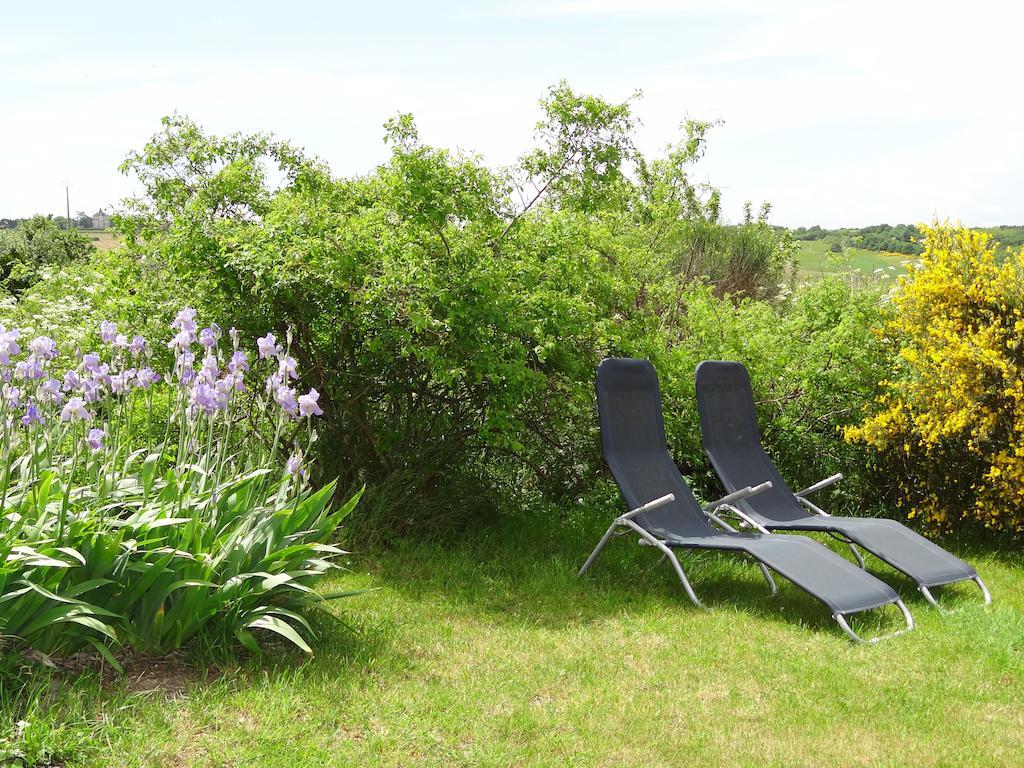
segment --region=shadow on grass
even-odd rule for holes
[[[371,553],[363,559],[374,583],[390,588],[409,600],[439,606],[444,612],[482,616],[494,622],[527,622],[558,630],[626,613],[639,614],[677,610],[681,613],[702,610],[692,605],[668,562],[659,562],[660,553],[637,545],[635,535],[613,539],[583,579],[575,575],[603,531],[588,526],[559,528],[554,536],[551,523],[517,524],[507,521],[496,527],[482,530],[453,544],[406,543],[386,552]],[[690,551],[677,552],[697,595],[708,608],[737,610],[758,619],[830,633],[841,633],[825,605],[775,573],[780,592],[773,597],[753,560],[736,553]],[[912,581],[890,568],[871,565],[868,569],[893,586],[914,609],[930,610],[920,598]],[[902,619],[893,611],[877,631],[886,632],[902,627]]]
[[[213,702],[237,690],[303,681],[335,690],[339,696],[412,673],[419,662],[415,651],[401,644],[403,611],[416,612],[407,620],[427,625],[448,623],[534,625],[558,631],[622,617],[698,617],[706,614],[691,604],[668,563],[658,563],[658,552],[636,545],[636,536],[623,536],[612,541],[584,579],[575,574],[603,531],[595,520],[561,524],[548,520],[510,519],[450,542],[409,542],[353,558],[357,573],[341,579],[392,590],[399,599],[373,594],[331,602],[328,615],[313,611],[316,655],[311,659],[268,636],[261,639],[267,649],[260,655],[200,649],[154,666],[141,663],[117,680],[93,673],[62,675],[64,682],[78,678],[76,695],[84,702],[98,698],[132,710],[154,695],[183,695]],[[752,560],[734,553],[681,551],[680,558],[700,599],[712,610],[740,613],[755,632],[758,624],[821,636],[845,640],[825,605],[777,575],[779,594],[773,597]],[[919,619],[934,610],[918,595],[913,581],[871,557],[868,570],[894,587]],[[863,635],[891,632],[902,625],[897,611],[871,612],[852,624]],[[973,584],[942,589],[941,601],[950,608],[979,604]],[[39,700],[56,707],[68,688],[39,691]],[[686,631],[702,631],[691,623]],[[349,609],[358,600],[358,610]]]

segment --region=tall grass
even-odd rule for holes
[[[688,279],[706,278],[714,287],[718,295],[741,295],[759,299],[774,298],[778,293],[793,259],[793,247],[788,235],[780,233],[763,221],[750,221],[737,226],[725,226],[702,218],[684,222],[680,229],[673,266],[674,271]]]

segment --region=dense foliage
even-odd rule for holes
[[[1024,498],[1024,355],[1020,339],[1024,326],[1024,250],[1001,256],[989,236],[960,227],[939,226],[925,229],[925,250],[918,268],[902,279],[893,297],[894,312],[881,331],[882,340],[898,352],[895,371],[887,377],[886,386],[863,424],[847,430],[847,438],[868,444],[883,454],[897,483],[895,499],[910,517],[918,517],[935,529],[951,528],[964,520],[978,521],[990,528],[1024,531],[1021,503]]]
[[[1003,225],[994,227],[981,228],[980,231],[984,232],[992,236],[993,240],[1007,248],[1017,248],[1024,247],[1024,226],[1016,225]]]
[[[45,270],[84,259],[93,249],[93,244],[83,235],[75,230],[61,229],[52,218],[37,216],[21,222],[13,229],[0,229],[0,295],[7,293],[17,294],[40,280]]]
[[[600,465],[594,430],[592,378],[597,361],[672,322],[680,307],[680,291],[690,282],[706,276],[720,295],[778,296],[792,248],[762,220],[727,229],[718,224],[718,193],[689,183],[686,169],[703,151],[708,124],[688,123],[683,140],[658,158],[645,158],[633,147],[631,106],[579,95],[561,84],[544,101],[537,146],[513,169],[491,170],[478,158],[422,145],[410,116],[399,116],[386,125],[392,159],[366,176],[341,180],[288,144],[263,136],[212,137],[183,117],[166,119],[163,132],[124,163],[147,191],[119,221],[125,243],[143,261],[165,265],[191,299],[245,331],[253,332],[269,320],[277,331],[294,326],[294,353],[304,366],[304,383],[322,394],[325,465],[349,486],[368,480],[379,494],[384,486],[401,489],[401,512],[415,520],[425,501],[451,482],[475,477],[477,500],[528,486],[562,497],[590,487]]]
[[[858,421],[863,403],[877,395],[877,382],[888,373],[888,351],[871,332],[887,315],[879,288],[855,290],[849,282],[833,277],[803,287],[787,299],[771,303],[748,299],[737,303],[716,296],[710,286],[695,284],[682,291],[671,329],[661,328],[620,348],[617,353],[650,358],[659,372],[665,404],[666,426],[673,455],[695,488],[709,497],[720,495],[722,491],[702,452],[693,376],[698,363],[705,359],[741,360],[750,372],[760,422],[766,445],[784,475],[795,485],[805,485],[841,470],[849,479],[827,503],[833,510],[862,511],[876,508],[878,498],[870,461],[871,452],[859,445],[843,444],[841,429]]]
[[[67,653],[90,643],[114,664],[111,645],[168,652],[201,636],[236,639],[256,651],[255,629],[275,632],[307,651],[308,623],[299,611],[321,599],[309,587],[341,551],[327,543],[357,498],[331,512],[332,483],[314,492],[308,483],[307,453],[316,436],[312,421],[320,413],[315,390],[300,396],[291,385],[297,376],[296,361],[271,333],[260,339],[252,373],[265,369],[265,395],[244,385],[251,364],[233,328],[226,350],[218,327],[198,328],[194,310],[184,309],[174,318],[171,367],[156,372],[149,343],[139,334],[130,339],[111,322],[100,323],[101,351],[74,355],[69,366],[52,338],[38,335],[24,346],[21,332],[0,327],[0,376],[5,382],[0,399],[0,516],[5,521],[0,533],[0,630],[6,646],[46,653]],[[156,446],[135,436],[162,433]]]

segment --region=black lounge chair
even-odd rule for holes
[[[630,510],[616,518],[580,570],[582,577],[614,534],[632,531],[640,536],[640,543],[656,547],[671,563],[692,603],[703,608],[673,550],[678,549],[702,549],[738,552],[751,556],[758,564],[773,593],[776,589],[769,567],[826,604],[845,633],[856,641],[863,641],[850,629],[845,616],[895,603],[902,612],[908,626],[894,635],[913,629],[913,619],[894,589],[810,538],[778,535],[766,532],[739,533],[714,514],[723,505],[770,490],[771,482],[741,489],[702,508],[694,498],[667,449],[657,375],[652,365],[644,360],[613,358],[601,362],[596,376],[603,454]]]
[[[928,602],[942,610],[929,588],[972,579],[981,589],[986,605],[991,602],[990,593],[974,568],[927,539],[894,520],[874,518],[836,517],[829,515],[805,497],[843,479],[840,473],[795,493],[790,490],[761,445],[750,379],[745,367],[738,362],[706,361],[698,365],[695,376],[703,445],[712,465],[727,490],[743,487],[752,482],[770,481],[773,488],[755,498],[738,501],[739,510],[763,527],[773,531],[824,532],[848,544],[861,567],[866,567],[858,545],[913,579]]]

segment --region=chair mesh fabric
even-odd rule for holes
[[[612,358],[602,362],[598,369],[596,385],[604,456],[628,506],[634,508],[669,493],[675,494],[675,501],[633,520],[674,547],[724,550],[746,552],[824,602],[835,612],[855,612],[895,602],[897,595],[891,588],[834,553],[805,537],[767,535],[718,531],[711,526],[672,459],[667,447],[658,379],[653,366],[646,360]]]
[[[697,366],[695,377],[703,445],[714,468],[729,492],[769,480],[774,484],[770,490],[739,502],[737,506],[772,530],[833,532],[841,534],[924,585],[939,585],[976,577],[977,573],[972,567],[937,545],[895,521],[875,518],[817,517],[805,511],[762,448],[749,376],[744,366],[738,362],[706,361]]]
[[[751,382],[744,366],[738,362],[704,361],[698,365],[695,376],[698,410],[700,419],[703,446],[716,472],[729,492],[748,486],[755,486],[766,481],[772,481],[772,488],[735,505],[758,519],[782,522],[806,519],[807,515],[762,447],[760,430],[757,423]]]
[[[687,536],[704,536],[715,533],[683,479],[668,450],[663,420],[660,390],[656,373],[649,361],[636,359],[610,358],[599,364],[596,381],[603,454],[629,508],[635,508],[669,493],[676,497],[674,502],[634,519],[641,526],[651,531],[664,530]]]

